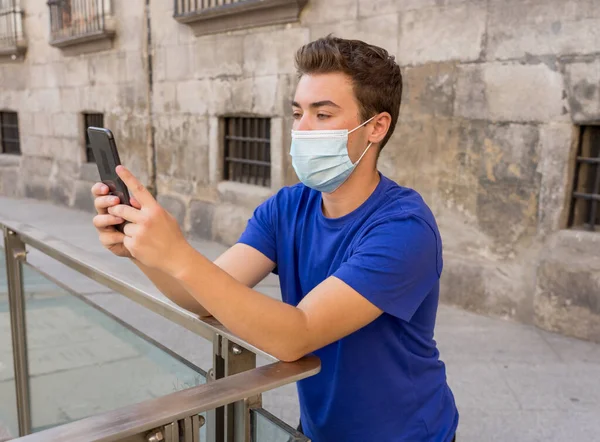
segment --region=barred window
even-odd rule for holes
[[[600,126],[583,126],[581,129],[578,152],[573,176],[574,180],[571,209],[569,219],[569,227],[582,227],[588,230],[594,230],[600,227]]]
[[[89,163],[94,163],[95,161],[93,153],[87,131],[87,127],[104,127],[104,117],[102,113],[83,113],[84,121],[85,145],[86,161]]]
[[[175,16],[181,16],[187,14],[210,9],[227,8],[229,5],[241,3],[249,3],[249,0],[191,0],[174,0]]]
[[[267,187],[271,186],[270,119],[266,118],[242,117],[230,117],[225,119],[224,154],[224,180],[252,184]]]
[[[113,33],[113,29],[108,29],[107,24],[107,17],[110,13],[111,0],[48,0],[50,19],[50,41],[52,45],[61,46],[71,44],[74,40],[78,40],[84,38],[90,40],[102,37]]]
[[[22,24],[22,12],[16,0],[0,0],[0,53],[6,54],[13,53],[24,52],[24,44],[25,46]]]
[[[0,112],[0,153],[7,154],[19,155],[21,154],[19,134],[18,117],[17,112]]]

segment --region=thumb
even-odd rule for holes
[[[142,208],[141,204],[133,197],[134,196],[130,197],[130,202],[133,207],[139,210],[140,209]]]

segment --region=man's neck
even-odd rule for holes
[[[377,169],[372,169],[363,171],[357,169],[340,188],[331,194],[323,193],[322,196],[323,203],[322,208],[324,216],[328,218],[338,218],[347,215],[362,205],[370,196],[375,191],[380,180],[380,176]]]

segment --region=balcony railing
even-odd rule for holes
[[[299,14],[308,0],[174,0],[174,18],[179,22],[192,25],[196,35],[202,35],[260,26],[293,22],[298,20]]]
[[[49,7],[50,23],[50,44],[60,47],[94,40],[113,37],[114,33],[114,27],[111,21],[111,0],[49,0],[47,3]]]
[[[0,332],[0,380],[5,386],[0,408],[0,441],[7,433],[9,438],[19,435],[27,442],[159,441],[210,442],[308,442],[307,438],[260,407],[262,393],[319,373],[320,363],[316,357],[308,356],[294,363],[280,362],[231,333],[214,319],[203,319],[134,286],[122,279],[113,271],[103,271],[97,256],[23,224],[0,219],[4,242],[4,253],[0,255]],[[93,296],[79,293],[32,263],[29,257],[35,255],[38,261],[43,258],[51,269],[60,263],[154,312],[212,342],[212,368],[206,371],[186,360],[110,313]],[[271,362],[256,368],[257,354]]]
[[[0,55],[16,55],[24,53],[26,49],[26,44],[24,36],[22,21],[22,10],[20,9],[18,0],[0,0]]]

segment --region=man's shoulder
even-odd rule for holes
[[[418,218],[430,226],[433,230],[437,231],[437,226],[434,215],[432,211],[419,192],[414,189],[402,186],[390,179],[382,176],[382,180],[385,180],[385,190],[384,188],[385,199],[384,203],[379,206],[377,212],[377,217],[381,220],[386,220],[393,223],[396,222],[400,223],[410,218]]]

